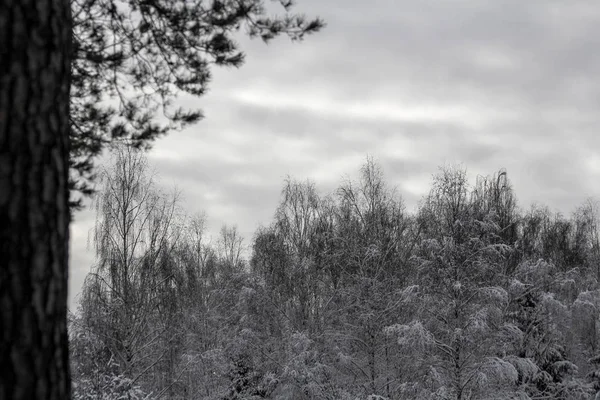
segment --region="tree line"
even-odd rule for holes
[[[69,317],[71,358],[75,399],[371,399],[590,399],[600,388],[600,271],[599,208],[591,199],[567,217],[539,205],[521,209],[505,170],[468,182],[466,171],[457,167],[441,167],[415,212],[407,212],[399,193],[386,183],[381,168],[369,158],[361,168],[357,180],[344,180],[334,192],[323,195],[311,181],[285,180],[272,222],[258,229],[245,253],[243,239],[235,227],[224,226],[215,240],[208,238],[205,215],[187,216],[180,206],[178,193],[162,192],[142,154],[130,148],[119,149],[111,166],[101,172],[102,189],[95,198],[96,222],[92,237],[97,259],[85,282],[78,311]]]

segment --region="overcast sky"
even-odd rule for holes
[[[298,0],[298,10],[325,18],[327,29],[296,44],[282,37],[269,44],[244,39],[240,41],[247,54],[247,63],[239,70],[215,70],[211,90],[204,98],[184,100],[203,109],[207,118],[195,126],[157,141],[149,159],[165,187],[177,186],[184,194],[183,206],[189,214],[205,210],[213,233],[224,223],[237,225],[249,244],[255,228],[271,221],[285,176],[313,180],[324,193],[333,190],[344,176],[354,177],[368,154],[382,166],[388,182],[397,187],[410,211],[425,194],[439,165],[461,162],[473,176],[506,168],[522,207],[536,201],[567,214],[589,197],[600,197],[600,4],[595,0],[462,0]],[[95,258],[87,246],[88,233],[93,224],[94,213],[86,211],[78,213],[72,226],[70,296],[71,307]]]

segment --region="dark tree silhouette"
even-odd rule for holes
[[[0,4],[0,118],[0,305],[0,399],[69,399],[70,393],[67,332],[66,328],[69,219],[68,194],[69,87],[70,73],[71,14],[68,0],[3,0]]]

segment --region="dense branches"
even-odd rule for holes
[[[468,183],[466,171],[455,168],[441,168],[415,215],[408,214],[395,190],[386,185],[381,168],[369,159],[355,181],[347,180],[330,196],[321,196],[313,183],[286,179],[272,224],[255,233],[250,261],[245,262],[242,239],[236,229],[224,226],[213,245],[205,231],[206,216],[175,218],[175,201],[156,194],[140,154],[125,150],[108,173],[98,203],[99,216],[94,240],[98,249],[98,265],[86,282],[80,316],[73,319],[74,371],[85,390],[106,390],[138,397],[152,392],[157,398],[253,399],[265,398],[288,399],[586,399],[600,388],[598,361],[600,352],[600,299],[597,277],[598,235],[595,206],[589,201],[568,219],[539,207],[521,211],[505,171]]]

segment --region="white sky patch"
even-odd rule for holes
[[[160,160],[172,162],[182,162],[188,160],[203,160],[205,161],[216,160],[220,163],[227,163],[236,164],[243,163],[248,154],[245,145],[249,142],[242,140],[242,132],[236,132],[228,129],[217,132],[212,131],[204,132],[201,129],[198,133],[191,131],[180,134],[175,132],[159,144],[159,146],[154,146],[149,155],[150,160]]]
[[[579,23],[588,22],[596,22],[600,16],[600,10],[596,1],[575,1],[571,2],[555,1],[548,1],[548,5],[541,10],[546,10],[546,15],[552,17],[555,23],[563,24],[569,19]]]
[[[307,88],[305,92],[288,93],[284,95],[279,94],[275,91],[252,89],[235,92],[232,97],[237,101],[263,107],[275,109],[288,108],[306,110],[316,114],[345,118],[352,118],[373,121],[424,122],[449,123],[478,127],[483,127],[491,119],[505,118],[507,112],[502,110],[490,109],[483,106],[452,103],[423,103],[419,104],[412,101],[402,101],[398,99],[376,99],[361,101],[354,101],[334,99],[329,93],[316,93]]]
[[[211,205],[211,214],[209,217],[209,224],[210,232],[213,236],[218,235],[219,230],[222,225],[227,224],[228,226],[239,225],[242,221],[238,216],[241,207],[235,207],[231,202],[219,202]],[[235,201],[239,204],[244,199],[230,199]],[[249,239],[248,238],[244,232],[245,239]]]
[[[488,69],[503,70],[516,70],[519,66],[519,61],[515,56],[510,54],[505,50],[496,49],[483,46],[480,46],[470,51],[471,57],[475,65]]]
[[[69,262],[69,306],[71,311],[75,311],[76,307],[75,300],[80,293],[82,289],[85,278],[90,271],[95,260],[95,256],[93,248],[88,248],[88,237],[90,230],[94,225],[94,220],[87,218],[76,218],[75,222],[70,225]],[[93,214],[92,211],[87,210],[78,212],[81,214]]]
[[[596,154],[588,157],[585,163],[589,171],[590,171],[595,174],[600,174],[600,155]]]
[[[204,192],[203,190],[202,197],[207,201],[218,201],[222,198],[221,194],[217,191],[205,190]]]
[[[418,159],[421,155],[418,146],[418,140],[412,139],[401,134],[397,134],[386,140],[385,145],[381,151],[380,156],[392,158],[398,160],[411,160]]]
[[[419,198],[428,194],[431,187],[431,175],[423,175],[409,178],[402,181],[399,185],[399,190],[401,194],[405,193],[410,194]]]
[[[347,177],[354,178],[351,174],[359,168],[366,161],[366,154],[361,152],[345,155],[347,156],[326,159],[325,157],[321,159],[317,166],[308,171],[307,177],[319,184],[336,187]],[[299,179],[303,179],[302,177],[298,177]]]
[[[172,148],[158,147],[152,148],[151,158],[158,160],[167,160],[171,161],[176,160],[181,160],[182,156],[180,149]]]
[[[81,221],[77,224],[71,224],[70,229],[70,235],[71,239],[76,238],[79,243],[80,243],[88,238],[88,234],[90,233],[90,229],[94,227],[94,220],[88,220],[84,221]]]
[[[272,136],[271,141],[268,145],[271,151],[273,151],[278,161],[283,161],[286,165],[295,164],[301,164],[315,160],[318,148],[315,142],[310,138],[303,138],[291,137],[283,132],[278,135]]]
[[[229,181],[234,184],[246,186],[263,186],[269,183],[265,181],[265,177],[253,172],[242,170],[238,172],[235,172]]]

